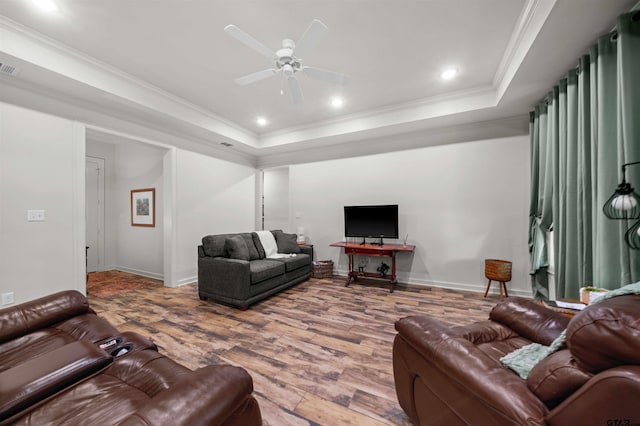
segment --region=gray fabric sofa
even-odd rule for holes
[[[198,292],[201,300],[211,300],[244,309],[259,301],[310,278],[312,273],[313,248],[309,246],[299,246],[296,242],[296,235],[284,233],[280,230],[270,231],[274,235],[278,248],[278,253],[295,253],[294,257],[274,259],[266,258],[264,249],[257,233],[247,233],[208,235],[202,238],[202,244],[198,246]]]

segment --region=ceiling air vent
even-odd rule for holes
[[[19,68],[7,63],[0,62],[0,73],[13,76],[17,76],[20,70]]]
[[[231,143],[225,142],[220,142],[220,144],[226,147],[231,147],[232,145]]]

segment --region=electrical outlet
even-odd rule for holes
[[[2,293],[1,297],[2,301],[2,305],[9,305],[15,303],[14,294],[13,292],[8,292],[6,293]]]

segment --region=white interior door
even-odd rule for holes
[[[92,157],[86,157],[86,174],[85,178],[86,198],[86,233],[87,259],[87,273],[91,272],[100,271],[104,266],[104,175],[104,159]]]

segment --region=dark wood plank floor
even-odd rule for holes
[[[145,285],[104,297],[108,292],[91,291],[108,283],[100,283],[98,272],[90,277],[88,300],[98,313],[123,331],[134,331],[151,338],[164,354],[192,369],[214,363],[226,363],[245,367],[253,377],[256,397],[260,405],[265,425],[402,425],[411,423],[398,404],[395,393],[392,368],[392,342],[395,335],[394,322],[401,317],[416,314],[426,314],[451,324],[464,324],[488,318],[488,311],[497,303],[497,297],[484,299],[482,294],[427,287],[398,286],[391,295],[387,287],[376,281],[364,281],[345,288],[343,278],[312,279],[255,305],[246,311],[198,300],[196,283],[169,289],[159,283],[150,287],[145,277]],[[126,279],[135,280],[136,276],[128,275]]]

